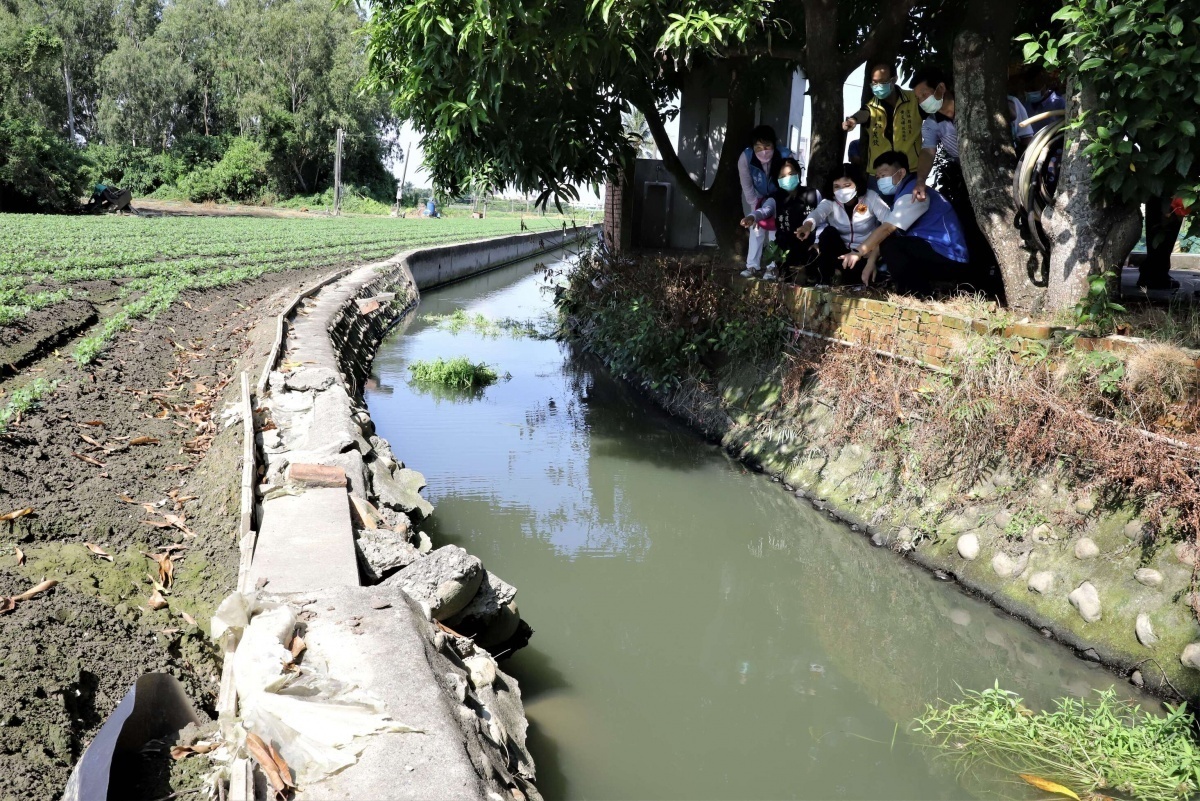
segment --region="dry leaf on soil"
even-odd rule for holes
[[[170,755],[173,760],[180,760],[192,754],[204,754],[216,749],[216,743],[196,743],[195,745],[189,746],[180,745],[172,746],[170,750]]]
[[[253,732],[248,732],[245,741],[247,749],[255,760],[262,768],[272,786],[276,799],[286,799],[290,794],[290,790],[295,787],[291,777],[291,772],[287,764],[274,748]]]
[[[130,504],[137,504],[139,503],[128,496],[124,494],[120,494],[118,497],[120,501]]]
[[[159,444],[160,440],[156,438],[148,436],[138,436],[130,439],[129,441],[129,445],[137,446],[140,445]]]
[[[28,507],[9,512],[0,516],[0,522],[10,522],[22,517],[32,514],[34,510],[32,507]]]
[[[196,537],[195,533],[185,524],[185,520],[183,516],[169,513],[163,513],[163,517],[172,525],[179,529],[187,537]]]
[[[13,598],[17,602],[30,600],[42,593],[52,588],[58,584],[58,580],[48,579],[41,582],[25,592]]]
[[[189,625],[194,626],[198,626],[197,622],[194,617],[189,614],[185,611],[180,610],[179,614]]]
[[[112,562],[114,561],[112,556],[101,547],[92,543],[84,543],[85,547],[99,558]]]
[[[26,560],[24,552],[19,547],[15,547],[15,553],[17,561],[17,566],[22,566],[25,564]]]
[[[95,447],[100,448],[104,448],[103,444],[96,440],[84,434],[79,434],[80,438],[89,444]]]
[[[158,581],[165,587],[169,587],[173,579],[173,563],[169,555],[164,553],[160,554],[153,554],[142,552],[143,555],[155,561],[158,565],[159,570],[158,577]]]
[[[0,615],[6,614],[16,609],[16,603],[14,599],[10,597],[6,597],[4,598],[0,598]]]
[[[97,419],[97,420],[86,421],[79,425],[83,426],[100,427],[104,427],[105,423],[102,421]]]
[[[162,594],[157,590],[148,598],[147,605],[154,610],[159,610],[165,608],[168,604]]]
[[[1068,797],[1076,801],[1080,801],[1079,796],[1069,788],[1057,783],[1044,778],[1029,774],[1018,774],[1019,777],[1032,786],[1044,791]]]
[[[85,462],[102,468],[106,466],[105,464],[89,456],[77,452],[73,452],[72,455]]]
[[[306,649],[306,644],[302,637],[296,634],[293,638],[289,649],[293,658],[294,659],[299,657]]]

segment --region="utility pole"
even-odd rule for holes
[[[344,137],[344,129],[338,128],[336,135],[335,163],[334,168],[334,205],[333,214],[336,216],[340,215],[341,204],[342,200],[342,160]]]
[[[403,170],[399,189],[397,195],[397,204],[399,205],[403,199],[403,188],[406,181],[407,168],[409,163],[412,146],[411,141],[404,153]]]

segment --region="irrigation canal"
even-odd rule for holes
[[[1017,785],[959,784],[952,768],[906,731],[925,704],[998,683],[1023,695],[1032,708],[1113,684],[1114,677],[1042,638],[1037,632],[882,550],[736,462],[643,399],[593,360],[556,341],[449,331],[423,318],[462,309],[494,319],[544,320],[553,308],[532,260],[427,293],[416,313],[381,345],[367,397],[373,418],[399,458],[426,475],[437,511],[426,526],[435,544],[459,543],[519,590],[518,608],[537,633],[505,666],[522,685],[540,789],[548,799],[794,798],[799,799],[943,799],[971,797],[983,789],[1011,797],[1032,797]],[[509,377],[474,397],[431,392],[409,383],[409,362],[460,355],[487,362]]]

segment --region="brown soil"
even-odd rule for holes
[[[251,369],[252,381],[274,334],[274,324],[255,326],[278,313],[286,299],[321,273],[296,271],[207,293],[191,293],[153,322],[141,321],[86,371],[64,357],[49,356],[6,383],[15,387],[35,376],[58,382],[57,389],[0,438],[0,514],[32,506],[34,513],[0,525],[0,596],[16,595],[46,577],[61,582],[51,593],[24,603],[0,619],[0,788],[0,800],[58,797],[76,759],[139,674],[164,670],[181,678],[199,711],[213,709],[220,667],[205,632],[216,604],[234,588],[237,567],[241,442],[240,425],[224,426],[220,414],[239,397],[238,372]],[[158,568],[146,555],[173,545],[174,579],[166,608],[155,611],[146,606]],[[114,558],[111,562],[87,550],[92,543]],[[136,437],[150,437],[158,442],[129,444]],[[22,550],[26,563],[19,566],[15,548]],[[50,329],[55,322],[48,316],[39,327]],[[72,319],[63,308],[62,327]]]

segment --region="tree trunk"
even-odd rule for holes
[[[63,73],[66,99],[67,121],[69,136],[72,146],[77,146],[76,133],[76,123],[74,109],[74,96],[70,69],[65,60],[63,61]]]
[[[1027,246],[1015,223],[1017,213],[1012,187],[1017,158],[1007,120],[1007,64],[1017,3],[989,0],[970,0],[964,26],[955,39],[953,54],[953,67],[955,78],[955,119],[960,151],[959,156],[970,200],[980,229],[994,253],[1001,271],[1007,304],[1015,308],[1036,311],[1044,304],[1046,291],[1033,282],[1039,266],[1035,251]]]
[[[1054,203],[1042,217],[1051,241],[1048,306],[1052,310],[1069,309],[1088,294],[1088,276],[1109,271],[1119,274],[1122,264],[1139,237],[1141,230],[1141,211],[1135,204],[1103,204],[1093,201],[1091,194],[1093,167],[1082,151],[1094,137],[1094,124],[1085,118],[1083,124],[1067,133],[1063,163]],[[1068,119],[1074,119],[1098,106],[1094,90],[1072,79],[1067,107]]]
[[[805,16],[805,67],[812,110],[810,149],[805,180],[809,186],[823,187],[842,163],[846,136],[840,125],[845,117],[843,113],[843,87],[847,74],[844,64],[844,57],[838,50],[838,10],[836,0],[806,0],[804,4]]]

